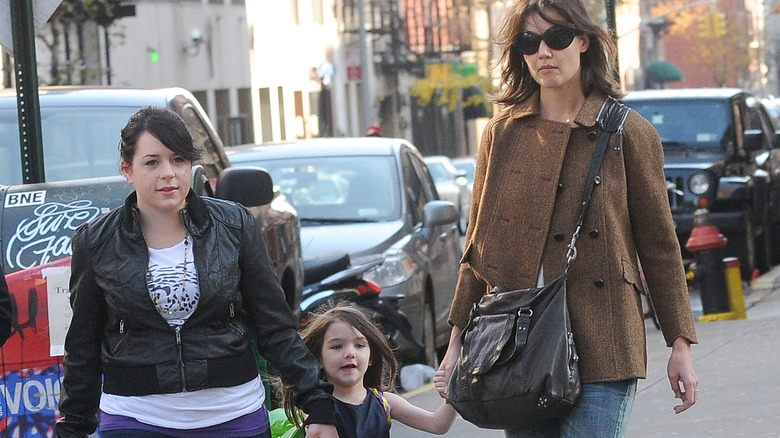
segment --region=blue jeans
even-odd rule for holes
[[[637,379],[632,379],[619,382],[584,384],[582,388],[582,396],[579,402],[568,415],[533,428],[518,430],[507,430],[504,435],[508,438],[581,438],[588,437],[611,438],[619,438],[624,436],[627,426],[636,392]]]

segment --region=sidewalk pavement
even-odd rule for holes
[[[660,331],[648,320],[646,325],[647,333],[648,371],[647,379],[640,380],[626,437],[630,438],[663,437],[780,437],[780,339],[780,268],[776,268],[744,288],[747,319],[705,322],[696,322],[699,344],[692,346],[695,366],[700,380],[700,390],[697,404],[682,414],[675,414],[673,408],[678,402],[673,395],[666,374],[666,366],[671,349],[666,347]],[[433,410],[442,402],[431,384],[404,395],[415,404]],[[448,437],[504,437],[501,431],[479,430],[459,417]],[[393,438],[433,436],[412,430],[395,421],[391,434]],[[695,291],[691,296],[692,309],[697,319],[702,313],[700,297]]]

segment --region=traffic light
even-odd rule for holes
[[[158,63],[159,61],[159,54],[157,50],[151,49],[147,49],[147,54],[148,52],[150,62],[153,63]]]
[[[698,31],[698,36],[703,39],[709,39],[713,37],[713,31],[712,24],[713,22],[710,16],[711,12],[707,11],[697,17],[696,19]]]
[[[727,33],[727,27],[726,16],[724,13],[717,11],[710,12],[712,24],[712,34],[714,38],[724,37]]]

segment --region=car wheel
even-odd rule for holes
[[[424,347],[420,361],[435,368],[438,368],[438,357],[435,342],[435,320],[433,314],[433,309],[431,303],[425,303],[423,311],[423,336],[422,343]]]

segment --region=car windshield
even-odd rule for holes
[[[434,162],[427,162],[426,164],[428,168],[430,174],[435,183],[439,183],[448,181],[451,178],[445,167],[442,163]]]
[[[42,139],[46,182],[50,182],[76,179],[119,175],[119,156],[118,145],[121,130],[131,115],[136,112],[138,108],[124,107],[80,107],[76,108],[41,108]],[[0,110],[0,161],[0,184],[19,184],[23,182],[21,171],[18,120],[17,109]]]
[[[725,100],[702,100],[627,100],[626,104],[635,110],[652,123],[658,132],[665,149],[680,147],[688,147],[702,149],[720,150],[724,142],[724,137],[732,130],[730,114],[729,101]]]
[[[245,162],[234,156],[234,165],[249,165],[262,167],[269,172],[275,184],[279,185],[283,192],[295,208],[302,223],[306,225],[312,222],[330,223],[383,221],[399,219],[401,210],[400,185],[397,174],[395,162],[391,156],[341,156],[337,157],[313,157]]]

